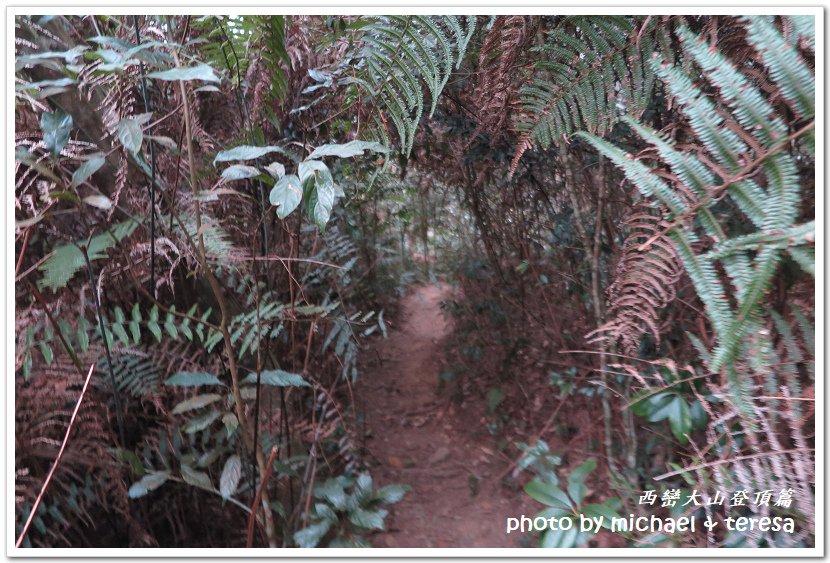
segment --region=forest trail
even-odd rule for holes
[[[510,493],[493,481],[510,463],[495,447],[495,439],[488,434],[480,413],[484,407],[469,400],[461,407],[451,404],[447,396],[438,394],[439,375],[442,369],[443,341],[452,327],[442,314],[441,303],[449,294],[448,286],[424,285],[416,288],[404,299],[398,322],[391,328],[388,339],[377,343],[374,364],[363,371],[361,392],[368,433],[367,448],[371,457],[378,465],[372,471],[377,487],[392,483],[406,483],[413,488],[401,502],[393,506],[386,522],[386,531],[371,538],[374,547],[520,547],[521,535],[505,535],[505,517],[523,513],[534,514],[538,508],[523,506],[527,502],[521,492]]]

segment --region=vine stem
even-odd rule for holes
[[[274,461],[278,451],[277,446],[274,446],[271,451],[265,473],[262,477],[262,480],[257,490],[255,498],[251,508],[251,510],[248,522],[246,543],[246,547],[251,548],[253,545],[253,539],[254,527],[257,511],[257,506],[259,503],[265,487],[272,472]]]
[[[259,444],[253,440],[241,393],[239,373],[229,329],[229,309],[221,286],[207,263],[201,216],[201,210],[198,194],[198,187],[189,99],[184,81],[179,80],[179,84],[183,107],[183,116],[185,124],[185,143],[187,147],[189,172],[191,188],[194,197],[195,219],[197,230],[197,246],[199,262],[221,311],[220,333],[222,333],[231,377],[231,386],[236,414],[244,441],[249,450],[255,452],[261,476],[267,472],[267,466]],[[273,518],[267,491],[263,490],[261,495],[266,525],[266,534],[270,547],[277,547],[274,531]],[[177,53],[173,51],[176,68],[181,68],[180,61]]]
[[[42,501],[44,495],[64,454],[68,440],[90,382],[96,364],[92,364],[86,377],[81,393],[71,416],[70,421],[57,456],[44,482],[21,532],[16,541],[15,548],[20,547],[33,521],[33,519]]]
[[[150,204],[151,237],[150,241],[151,259],[151,269],[150,273],[151,285],[151,290],[154,295],[156,294],[155,280],[156,250],[156,225],[155,221],[156,217],[155,205],[156,199],[156,158],[153,140],[153,124],[151,123],[147,128],[148,136],[148,144],[151,160],[151,181],[149,186]],[[146,80],[144,63],[140,61],[141,91],[145,112],[153,112],[148,101]],[[138,17],[134,15],[133,19],[136,41],[137,45],[141,45],[141,39],[138,21]]]

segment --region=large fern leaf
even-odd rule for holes
[[[676,180],[669,182],[658,177],[652,169],[606,141],[586,132],[579,134],[620,168],[648,199],[655,200],[669,212],[670,226],[663,231],[670,236],[704,305],[717,337],[718,345],[711,355],[710,368],[716,371],[725,368],[731,375],[732,365],[749,335],[760,328],[763,299],[785,251],[793,247],[808,248],[814,236],[812,224],[794,225],[801,205],[799,180],[795,157],[788,152],[790,141],[783,117],[765,92],[725,56],[683,27],[678,32],[687,53],[700,70],[688,70],[654,60],[652,67],[681,108],[702,151],[680,150],[674,142],[629,117],[622,118],[637,134],[654,147],[664,163],[670,167]],[[814,76],[794,48],[789,48],[781,31],[761,16],[745,19],[749,40],[757,51],[757,59],[765,65],[787,106],[804,120],[814,120]],[[735,227],[715,218],[713,208],[723,196],[729,197],[752,223],[755,233],[733,232]],[[710,253],[700,254],[691,244],[700,239],[699,227],[716,245]],[[727,292],[717,272],[720,264],[735,289],[735,304],[726,299]],[[809,123],[801,131],[812,131]],[[705,91],[701,79],[709,84]]]
[[[570,16],[547,35],[544,46],[537,49],[540,59],[535,66],[535,78],[521,89],[521,110],[513,126],[520,136],[511,167],[514,172],[524,152],[534,144],[546,148],[580,129],[601,135],[608,130],[621,114],[639,117],[650,101],[655,79],[654,71],[649,62],[653,53],[665,42],[665,27],[658,25],[656,19],[624,16]]]
[[[389,120],[393,124],[399,138],[401,151],[407,154],[411,151],[417,125],[425,111],[429,116],[434,112],[438,98],[454,68],[457,68],[464,56],[467,46],[475,28],[475,16],[367,16],[369,23],[362,27],[362,45],[358,53],[358,72],[354,80],[363,90],[368,102],[379,111],[371,111],[375,134],[389,145]],[[425,100],[425,89],[429,94],[429,105]]]

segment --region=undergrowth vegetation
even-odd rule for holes
[[[544,503],[546,516],[641,513],[794,516],[797,533],[702,531],[698,534],[625,538],[629,545],[801,547],[815,542],[815,23],[812,16],[18,16],[15,20],[15,533],[25,546],[367,546],[397,502],[408,502],[406,483],[375,483],[355,391],[367,348],[390,332],[397,301],[412,283],[449,282],[455,290],[443,306],[453,322],[445,370],[434,377],[448,401],[485,404],[487,433],[513,463],[498,481]],[[696,492],[791,490],[793,505],[679,506]],[[645,507],[637,501],[646,490],[681,490],[678,508]],[[589,535],[544,533],[541,546],[584,546]],[[42,502],[38,495],[71,424],[72,434]],[[91,364],[96,371],[77,420],[69,419]]]

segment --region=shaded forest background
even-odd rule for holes
[[[399,300],[413,285],[446,282],[454,289],[443,305],[452,327],[437,390],[446,402],[482,401],[487,407],[485,425],[506,462],[498,485],[547,505],[546,515],[639,513],[793,516],[797,533],[704,531],[691,535],[630,538],[630,546],[813,546],[815,522],[814,294],[815,234],[815,33],[813,16],[95,16],[16,17],[15,70],[15,537],[20,536],[58,454],[90,367],[95,371],[60,462],[21,542],[25,546],[367,546],[397,502],[407,502],[407,483],[376,483],[356,387],[373,346],[395,328]],[[681,506],[694,491],[790,491],[793,504]],[[644,490],[680,490],[675,506],[642,506]],[[585,535],[545,532],[542,546],[583,546]]]

